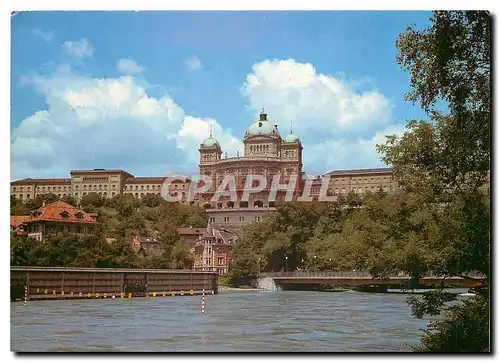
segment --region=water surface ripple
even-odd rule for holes
[[[109,299],[74,301],[41,301],[28,303],[27,309],[20,303],[11,303],[11,350],[22,352],[82,352],[86,351],[107,352],[163,352],[204,351],[271,352],[275,351],[292,352],[343,352],[408,351],[410,345],[416,345],[422,333],[419,329],[426,325],[427,321],[418,320],[410,315],[410,310],[405,301],[407,296],[394,294],[339,293],[282,291],[278,292],[226,292],[213,296],[206,296],[207,314],[200,315],[200,297],[160,297],[144,299]]]

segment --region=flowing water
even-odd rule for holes
[[[287,352],[320,352],[409,351],[411,345],[417,345],[422,332],[418,329],[426,326],[427,321],[418,320],[411,316],[409,306],[405,303],[407,295],[348,292],[311,292],[289,291],[271,292],[250,291],[246,292],[224,292],[214,296],[205,296],[206,312],[203,316],[200,311],[201,297],[168,297],[121,299],[41,301],[29,302],[26,308],[22,302],[11,303],[11,351],[52,352],[82,352],[86,351],[111,352],[233,351],[244,352],[278,351]]]

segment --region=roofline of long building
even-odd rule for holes
[[[185,182],[190,182],[191,180],[185,176],[142,176],[137,177],[121,169],[97,169],[95,170],[71,170],[70,175],[76,174],[95,173],[121,173],[127,176],[124,181],[126,183],[136,183],[157,182],[159,181],[164,182],[169,179],[173,179],[173,182],[180,182],[180,177],[185,178]],[[305,176],[308,178],[315,178],[333,175],[356,175],[371,174],[392,173],[392,168],[369,168],[365,169],[343,169],[331,171],[318,176]],[[71,178],[25,178],[22,179],[11,181],[11,185],[22,185],[45,184],[71,184]],[[256,158],[234,158],[234,160],[247,161],[272,161],[280,161],[276,158],[254,157]],[[220,159],[221,163],[224,163],[225,159]],[[216,162],[210,163],[215,165]]]

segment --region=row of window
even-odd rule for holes
[[[261,221],[261,216],[255,216],[253,221]],[[216,222],[216,218],[214,217],[209,217],[209,222]],[[239,220],[240,222],[244,222],[245,221],[245,217],[243,216],[239,216]],[[230,223],[230,217],[224,217],[224,222],[228,223],[229,221]]]
[[[99,192],[96,194],[98,194],[103,197],[106,198],[107,198],[108,195],[107,192]],[[117,193],[113,192],[111,193],[111,197],[114,197],[116,194]],[[75,197],[79,197],[79,193],[77,192],[73,195],[75,195]],[[87,192],[83,192],[82,195],[82,196],[86,196],[87,195]],[[89,194],[93,193],[91,192],[89,193],[88,194]]]
[[[96,190],[100,189],[98,190],[107,189],[108,187],[108,185],[93,185],[93,189]],[[116,185],[114,183],[111,188],[114,189],[116,189]],[[87,190],[87,185],[83,185],[83,189],[86,190]],[[77,185],[75,185],[75,190],[78,190],[79,188],[79,186]],[[92,189],[92,185],[88,185],[88,189],[90,190]]]
[[[204,154],[203,156],[203,160],[206,161],[210,161],[216,158],[217,157],[213,157],[217,155],[213,154]]]
[[[269,150],[269,145],[251,145],[250,147],[250,151],[253,153],[267,153]]]
[[[98,183],[109,182],[109,177],[84,177],[83,180],[85,182],[94,183]]]
[[[127,195],[132,195],[136,198],[142,198],[149,194],[155,195],[154,192],[150,193],[134,193],[136,194],[129,192],[125,193],[124,194],[124,195],[129,194]],[[159,193],[157,193],[156,196],[161,196],[161,194]]]
[[[394,179],[393,178],[389,176],[390,177],[371,177],[370,179],[368,178],[360,178],[356,179],[356,178],[349,179],[349,178],[344,179],[344,178],[339,179],[331,178],[331,182],[348,182],[350,179],[351,181],[352,182],[356,182],[356,181],[360,182],[365,181],[365,182],[374,181],[376,182],[382,180],[388,181],[392,181]]]
[[[80,234],[94,234],[94,228],[92,227],[83,226],[77,225],[78,226],[68,225],[59,225],[57,226],[47,226],[45,231],[49,234],[68,232],[68,233],[72,232]],[[42,231],[41,225],[37,224],[29,224],[26,231],[29,233],[37,233]]]
[[[146,185],[146,189],[142,184],[139,189],[139,185],[125,185],[124,188],[124,190],[145,190],[150,190],[150,185]],[[151,188],[151,190],[157,189],[159,190],[161,189],[161,185],[152,185]]]
[[[19,191],[23,192],[21,191],[23,191],[23,187],[21,185],[19,188]],[[15,185],[12,189],[13,192],[16,192],[16,188]],[[27,189],[27,191],[31,191],[31,187],[28,186]]]
[[[203,263],[201,266],[211,266],[212,264],[212,258],[210,257],[204,257],[206,258],[202,259]],[[218,257],[217,260],[217,265],[222,266],[224,265],[224,258],[222,257]],[[200,266],[199,264],[198,266]]]
[[[372,192],[376,192],[381,186],[384,191],[392,191],[393,189],[392,185],[391,184],[388,188],[387,185],[380,185],[376,187],[375,186],[367,187],[366,186],[363,190],[363,187],[357,187],[359,188],[354,187],[350,190],[356,193],[368,192],[368,191]],[[342,188],[341,191],[341,193],[345,193],[348,191],[344,188]],[[339,193],[339,189],[337,187],[335,190],[335,194],[337,194]]]
[[[235,207],[235,203],[232,201],[228,201],[225,205],[221,202],[217,202],[216,207],[218,209],[222,209],[223,207],[224,206],[228,208],[232,208]],[[263,201],[259,200],[258,200],[253,203],[253,207],[256,208],[260,208],[264,207]],[[239,203],[239,207],[242,208],[247,208],[250,206],[249,205],[248,201],[240,201]],[[206,209],[209,209],[213,206],[209,203],[206,203],[202,206]],[[270,200],[268,206],[271,207],[275,207],[275,202]]]

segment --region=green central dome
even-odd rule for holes
[[[265,113],[261,113],[260,115],[260,119],[251,124],[248,128],[246,132],[245,136],[266,135],[268,136],[277,134],[277,130],[274,127],[267,119],[267,114]]]
[[[202,146],[207,147],[219,146],[219,144],[217,140],[212,137],[209,137],[202,142]]]

